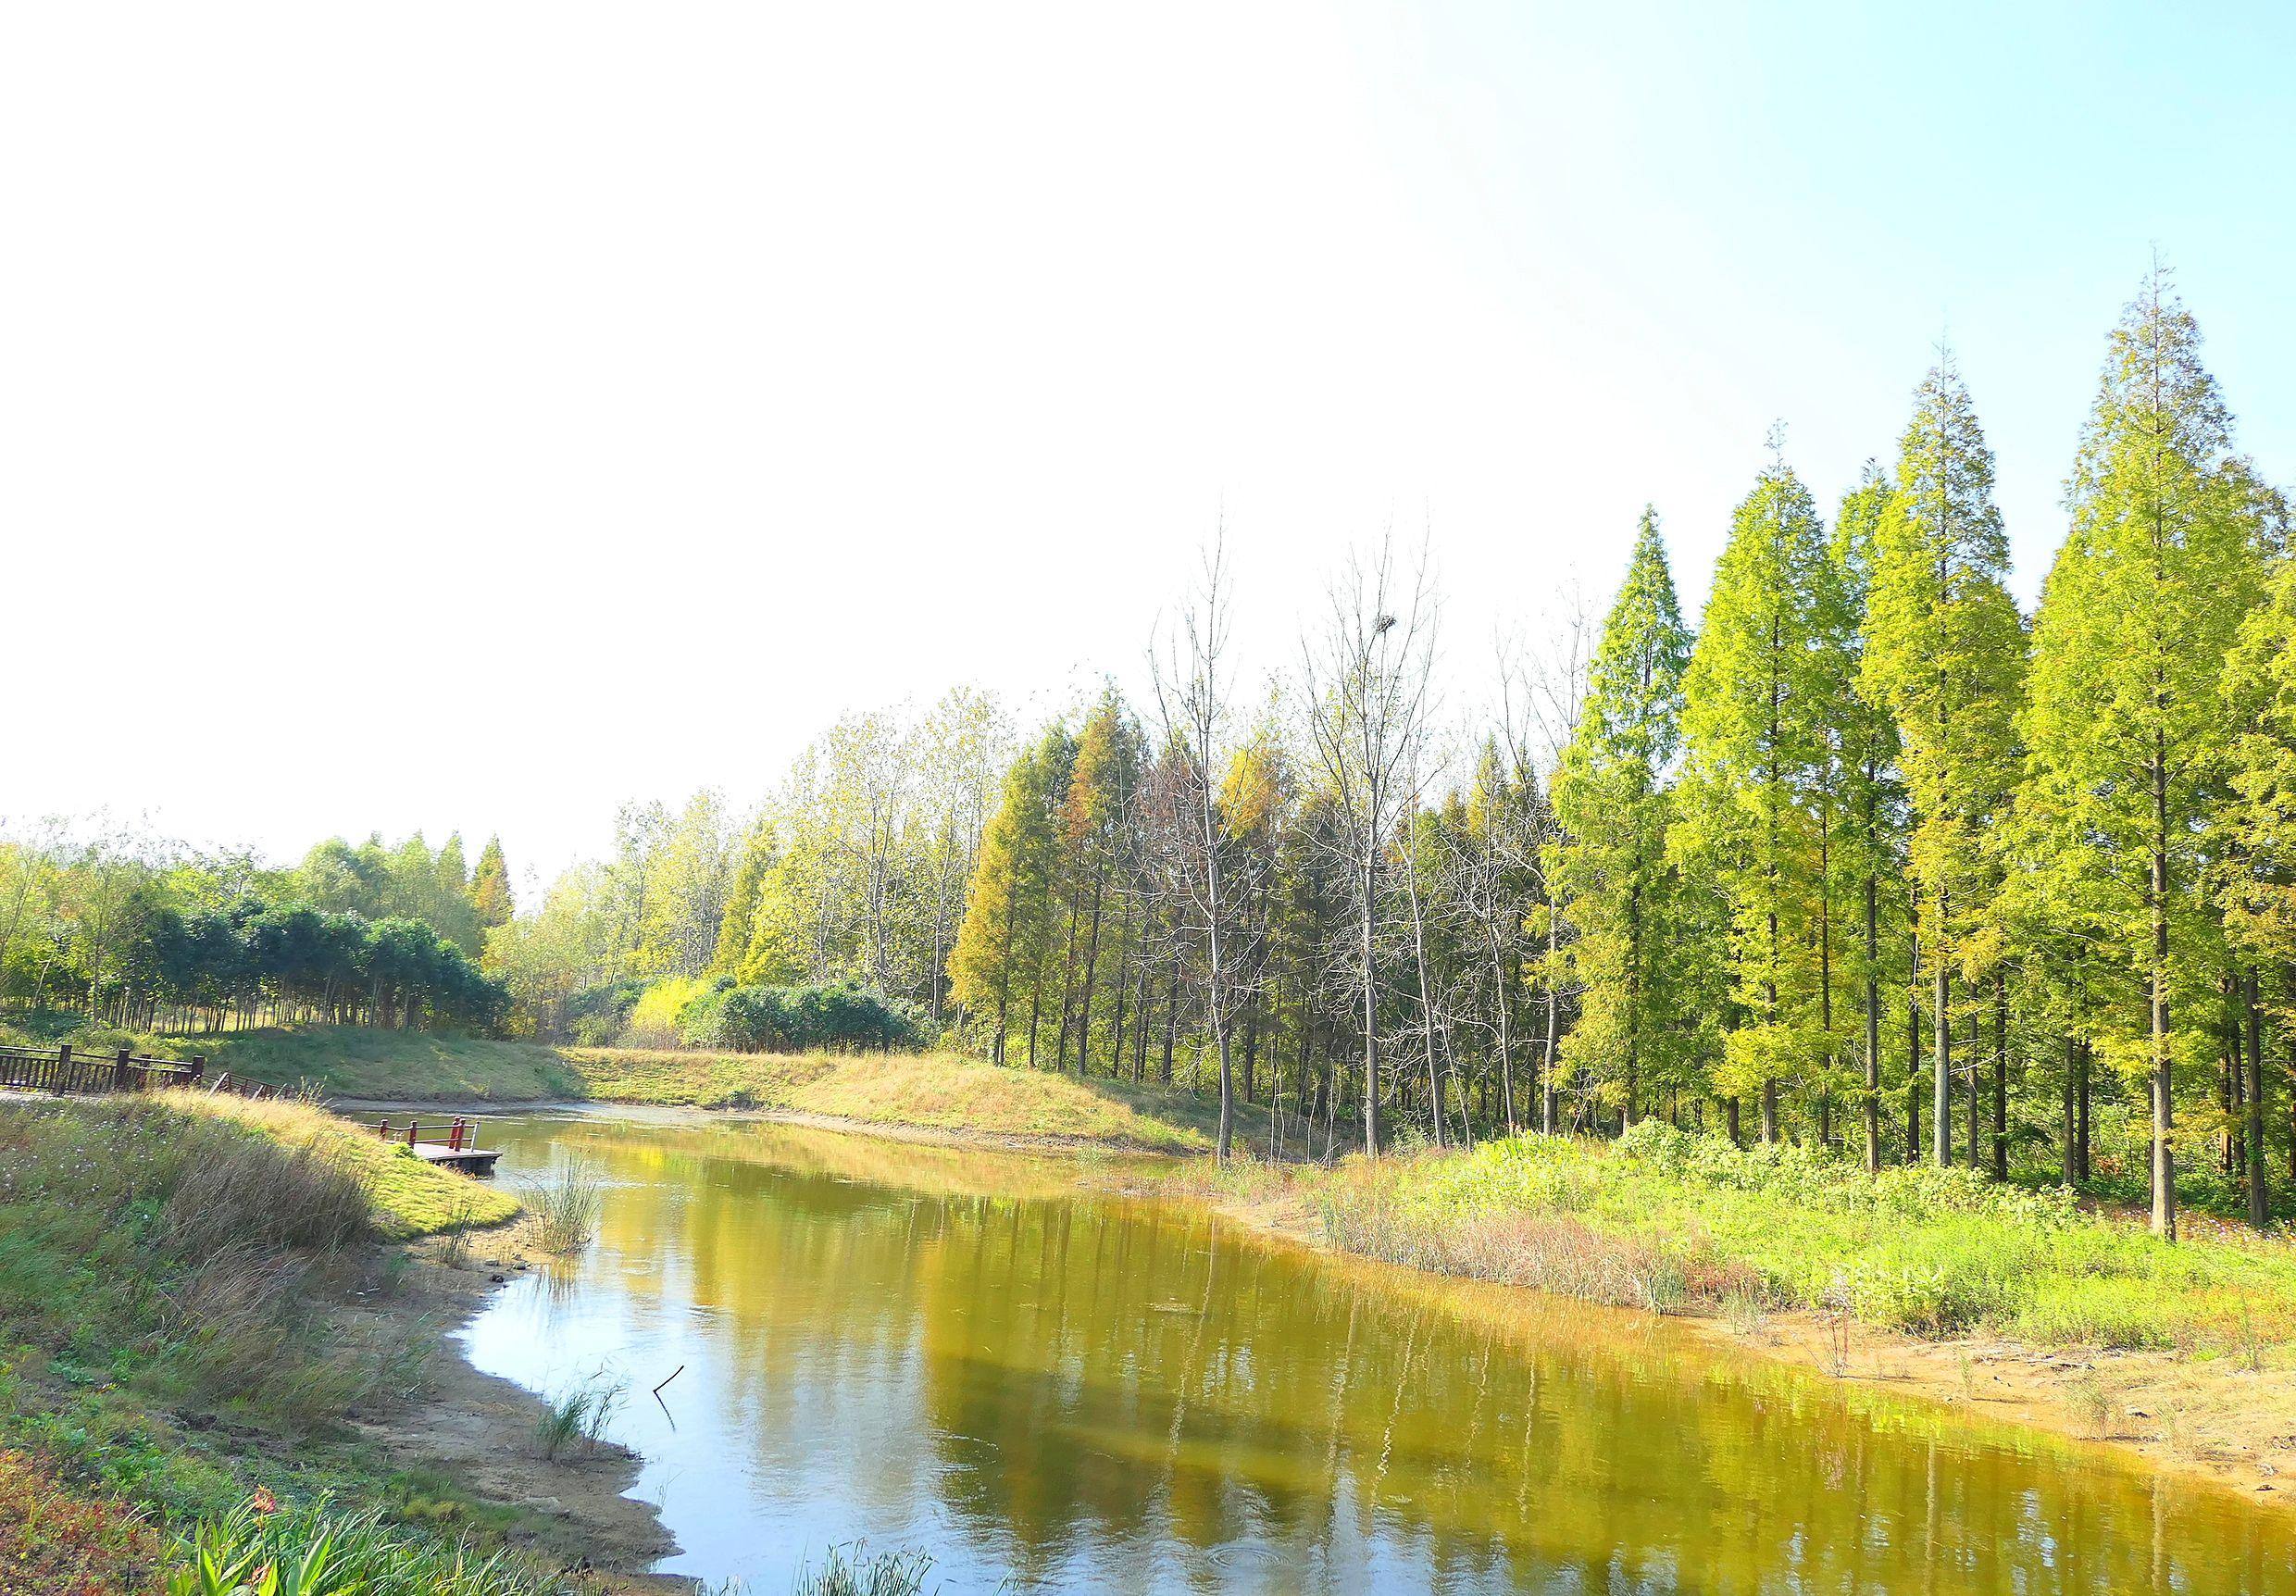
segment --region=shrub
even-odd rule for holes
[[[721,982],[689,1000],[679,1013],[679,1038],[687,1047],[779,1052],[920,1049],[929,1040],[927,1026],[913,1011],[875,991],[854,984],[803,987],[733,986]]]
[[[56,1596],[138,1596],[149,1589],[160,1559],[159,1540],[143,1519],[119,1502],[63,1485],[46,1465],[22,1453],[0,1453],[0,1590],[52,1592]]]

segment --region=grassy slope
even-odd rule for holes
[[[568,1049],[564,1057],[581,1076],[588,1095],[611,1101],[780,1110],[877,1123],[1021,1137],[1067,1139],[1173,1152],[1207,1151],[1217,1134],[1217,1101],[1176,1089],[1127,1084],[993,1065],[953,1054],[833,1055],[712,1054]],[[1238,1133],[1263,1123],[1256,1111],[1246,1111]]]
[[[507,1191],[426,1163],[400,1143],[385,1141],[368,1128],[299,1102],[278,1100],[257,1103],[224,1094],[188,1093],[169,1101],[180,1106],[253,1128],[291,1148],[309,1147],[323,1154],[347,1161],[366,1187],[378,1232],[391,1239],[406,1240],[455,1228],[493,1226],[508,1220],[518,1213],[519,1203]]]
[[[431,1033],[299,1026],[201,1037],[135,1037],[127,1045],[165,1056],[205,1055],[209,1068],[281,1086],[306,1085],[331,1098],[468,1103],[586,1100],[776,1110],[955,1131],[1072,1140],[1170,1152],[1208,1151],[1217,1133],[1217,1100],[1182,1090],[994,1066],[957,1054],[720,1054],[613,1049],[569,1049]],[[1264,1135],[1265,1116],[1247,1104],[1238,1118],[1239,1136]]]
[[[506,1522],[440,1480],[394,1476],[337,1422],[348,1408],[403,1398],[433,1353],[430,1328],[381,1320],[346,1328],[328,1305],[353,1290],[370,1299],[392,1290],[393,1261],[371,1238],[433,1229],[462,1210],[460,1183],[497,1218],[516,1207],[506,1196],[403,1157],[318,1110],[290,1103],[258,1104],[188,1095],[67,1103],[0,1098],[0,1577],[37,1569],[44,1590],[147,1590],[156,1539],[118,1529],[123,1505],[172,1534],[193,1520],[221,1521],[259,1484],[291,1503],[330,1497],[484,1523]],[[521,1577],[450,1587],[489,1592],[542,1590]],[[445,1543],[419,1527],[394,1532],[402,1547]]]
[[[581,1083],[555,1049],[536,1044],[421,1031],[383,1030],[355,1027],[311,1026],[266,1029],[206,1036],[138,1036],[128,1041],[139,1053],[169,1057],[206,1056],[210,1073],[221,1071],[276,1085],[307,1084],[330,1097],[370,1100],[534,1102],[582,1096]]]

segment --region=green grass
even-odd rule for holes
[[[462,1544],[390,1523],[381,1508],[338,1513],[326,1504],[281,1510],[253,1498],[229,1515],[199,1524],[179,1540],[167,1596],[549,1596],[565,1589],[557,1580],[522,1566],[504,1552],[482,1556]]]
[[[182,1110],[222,1118],[253,1129],[290,1148],[308,1147],[344,1162],[357,1176],[371,1209],[374,1228],[386,1238],[401,1240],[501,1224],[518,1213],[518,1200],[505,1189],[426,1163],[399,1141],[385,1141],[375,1129],[293,1099],[255,1102],[221,1093],[187,1093],[166,1100]]]
[[[397,1256],[380,1239],[421,1228],[453,1207],[451,1181],[503,1205],[506,1196],[412,1162],[304,1103],[245,1103],[186,1093],[58,1103],[0,1098],[0,1445],[28,1460],[0,1478],[0,1573],[42,1568],[44,1580],[0,1581],[0,1589],[173,1590],[150,1576],[154,1547],[184,1574],[183,1538],[240,1515],[259,1487],[290,1504],[277,1525],[302,1524],[326,1499],[366,1503],[337,1541],[362,1545],[369,1590],[500,1595],[560,1588],[468,1553],[440,1515],[498,1532],[508,1519],[442,1481],[429,1486],[419,1514],[370,1447],[339,1422],[354,1407],[403,1399],[435,1350],[435,1330],[401,1315],[343,1316],[332,1304],[392,1291]],[[475,1573],[464,1583],[429,1582],[459,1565]],[[130,1515],[149,1527],[149,1537],[119,1529]]]
[[[138,1053],[165,1057],[206,1056],[210,1076],[219,1072],[281,1087],[307,1086],[331,1099],[469,1103],[558,1101],[583,1096],[580,1079],[554,1048],[535,1043],[468,1037],[451,1033],[328,1026],[296,1026],[191,1036],[104,1033],[96,1044],[129,1045]]]
[[[1424,1154],[1238,1181],[1285,1180],[1315,1206],[1335,1245],[1399,1262],[1638,1306],[1722,1308],[1752,1292],[1777,1306],[1842,1303],[1859,1321],[1933,1339],[1988,1332],[2040,1345],[2180,1350],[2255,1359],[2296,1340],[2296,1246],[2221,1226],[2168,1245],[2119,1216],[2081,1211],[2070,1192],[1996,1185],[1965,1169],[1891,1168],[1869,1178],[1858,1164],[1792,1147],[1744,1149],[1649,1121],[1612,1145],[1529,1136],[1485,1143],[1467,1154]]]

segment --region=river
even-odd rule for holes
[[[777,1594],[833,1543],[925,1549],[942,1590],[2119,1593],[2296,1593],[2296,1542],[2289,1517],[2202,1485],[2153,1475],[2111,1453],[1717,1347],[1666,1321],[1333,1259],[1223,1223],[1196,1204],[1078,1191],[1074,1164],[697,1116],[585,1113],[492,1124],[511,1182],[581,1155],[607,1179],[599,1240],[579,1257],[516,1278],[463,1333],[473,1363],[551,1397],[601,1378],[630,1390],[611,1431],[645,1459],[636,1493],[657,1504],[682,1550],[661,1568]]]

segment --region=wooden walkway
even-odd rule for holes
[[[206,1080],[205,1057],[179,1060],[136,1055],[125,1048],[112,1054],[76,1052],[69,1044],[48,1049],[0,1046],[0,1088],[58,1095],[84,1096],[198,1086],[213,1090],[231,1090],[248,1096],[269,1095],[270,1089],[254,1083],[228,1084],[228,1075]]]

